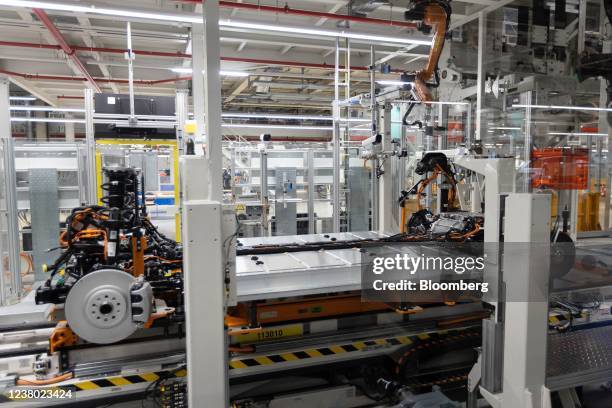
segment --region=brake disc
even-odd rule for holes
[[[114,269],[102,269],[90,273],[79,279],[69,292],[65,302],[65,313],[69,326],[79,337],[92,343],[107,344],[116,342],[125,339],[136,331],[138,324],[132,321],[132,313],[130,299],[130,288],[135,280],[133,276],[123,271]]]

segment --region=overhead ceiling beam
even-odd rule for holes
[[[341,2],[333,5],[327,12],[332,14],[337,12],[340,8],[344,7],[349,2],[343,1]],[[315,26],[320,26],[324,24],[328,19],[327,17],[321,17],[315,24]]]
[[[240,52],[244,49],[247,44],[247,41],[241,41],[237,47],[236,50],[236,52]]]
[[[64,52],[84,76],[91,86],[97,93],[101,93],[101,89],[78,58],[74,49],[72,49],[60,32],[49,18],[44,10],[40,9],[33,9],[33,12],[46,27],[58,43]]]
[[[77,19],[82,27],[87,28],[81,32],[81,37],[86,45],[89,47],[96,47],[97,45],[93,38],[87,29],[91,28],[91,24],[89,18],[80,15]],[[98,66],[103,75],[108,78],[112,78],[109,67],[103,63],[99,63]],[[95,60],[100,61],[102,60],[100,53],[93,51],[91,53]],[[114,84],[111,84],[111,89],[112,87],[114,93],[119,93],[118,87]]]
[[[245,77],[239,84],[234,87],[230,93],[225,99],[224,103],[228,103],[231,102],[246,89],[249,87],[250,82],[248,77]]]
[[[57,99],[51,96],[32,82],[20,77],[9,76],[9,80],[16,85],[32,95],[53,107],[58,107]]]

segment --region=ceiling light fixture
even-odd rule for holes
[[[390,103],[394,104],[405,103],[435,105],[468,105],[471,103],[467,102],[463,102],[459,101],[455,102],[447,101],[425,101],[403,100],[397,100]]]
[[[319,127],[311,126],[300,126],[280,125],[258,124],[233,124],[223,123],[221,127],[230,128],[248,128],[269,129],[274,130],[278,129],[287,130],[308,130],[329,131],[333,130],[333,127],[327,127],[323,126]]]
[[[333,116],[316,116],[294,115],[289,115],[270,113],[242,113],[238,112],[234,113],[230,112],[222,113],[222,117],[227,118],[250,119],[274,119],[297,120],[327,121],[333,121]],[[370,123],[372,119],[362,118],[340,118],[338,122],[363,123]],[[188,115],[193,116],[193,112],[189,112]]]
[[[30,111],[53,112],[63,112],[84,113],[86,109],[70,108],[57,108],[41,106],[10,106],[10,111]]]
[[[319,36],[334,38],[346,38],[356,40],[383,42],[400,44],[423,45],[431,46],[431,40],[426,40],[383,36],[371,34],[363,34],[342,30],[338,31],[330,30],[325,30],[297,27],[245,22],[229,20],[220,20],[219,25],[223,27],[228,27],[258,30],[299,34]]]
[[[521,130],[521,127],[490,127],[490,129],[495,130]]]
[[[606,133],[599,133],[579,132],[575,132],[577,133],[571,132],[548,132],[548,135],[569,136],[593,136],[602,137],[606,136],[607,138],[608,134]]]
[[[9,100],[18,101],[33,101],[37,100],[37,98],[32,96],[11,96],[10,95]]]
[[[16,117],[10,117],[11,122],[33,122],[56,123],[85,123],[85,119],[74,119],[52,118],[38,118]]]
[[[93,5],[87,6],[75,4],[65,4],[52,2],[19,0],[4,0],[1,5],[28,8],[37,8],[49,10],[64,11],[79,13],[93,14],[132,18],[138,18],[152,20],[157,20],[190,23],[203,23],[202,18],[192,14],[162,13],[143,12],[132,10],[99,7]]]
[[[395,80],[378,80],[375,82],[381,85],[394,86],[401,86],[410,85],[414,84],[412,82],[408,82]]]
[[[246,77],[250,75],[249,73],[245,72],[225,70],[220,70],[219,72],[221,76],[240,77]],[[171,71],[175,73],[184,74],[190,74],[193,72],[192,68],[184,67],[176,67],[174,68],[170,68]],[[204,74],[204,71],[201,72]]]
[[[513,107],[524,108],[539,109],[562,110],[569,110],[592,111],[599,111],[612,112],[612,108],[603,108],[591,107],[569,106],[545,105],[532,105],[516,104],[511,106]]]

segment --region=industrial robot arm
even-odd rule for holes
[[[405,19],[420,22],[419,30],[425,33],[428,33],[434,30],[434,35],[427,64],[424,68],[409,76],[414,78],[416,96],[421,101],[432,101],[433,97],[428,82],[436,72],[438,68],[438,63],[445,41],[446,33],[448,29],[451,13],[450,1],[444,0],[413,0],[410,5],[410,9],[405,12]]]

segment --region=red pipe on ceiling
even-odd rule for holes
[[[335,66],[323,63],[311,63],[295,61],[288,61],[261,59],[238,57],[221,57],[221,61],[234,62],[241,62],[259,64],[287,66],[321,69],[333,70]],[[53,45],[23,42],[5,41],[0,41],[0,46],[4,46],[22,48],[39,48],[60,50],[61,46]],[[132,50],[133,54],[155,57],[184,58],[191,58],[191,54],[154,51],[136,50]],[[128,51],[124,49],[101,47],[70,46],[75,51],[108,53],[117,54],[123,54]],[[367,71],[368,67],[356,66],[351,66],[351,70],[360,71]],[[339,67],[343,69],[344,65]]]
[[[82,96],[73,96],[63,95],[59,95],[58,94],[57,99],[62,99],[79,100],[84,100],[84,97]]]
[[[350,21],[358,23],[364,23],[388,26],[394,26],[408,28],[416,28],[417,24],[411,22],[387,20],[373,18],[330,13],[300,9],[296,9],[290,8],[287,4],[283,7],[279,7],[256,4],[242,3],[220,0],[219,7],[225,8],[269,12],[280,14],[296,15],[310,17],[324,18],[343,21]],[[202,0],[178,0],[182,2],[193,3],[202,3]]]
[[[67,55],[76,67],[85,77],[88,82],[89,82],[96,92],[101,93],[101,89],[82,63],[78,58],[75,51],[67,42],[65,38],[49,18],[45,11],[34,7],[33,12],[45,26],[57,42],[66,55]]]
[[[87,78],[83,77],[61,76],[57,75],[46,75],[22,73],[1,69],[0,68],[0,73],[11,76],[15,76],[31,80],[65,81],[76,81],[83,82],[88,80]],[[170,78],[158,80],[134,80],[134,84],[145,85],[153,85],[167,83],[190,80],[192,76],[186,76],[182,77]],[[115,83],[126,84],[130,82],[126,79],[118,79],[94,78],[96,81],[106,83]]]

